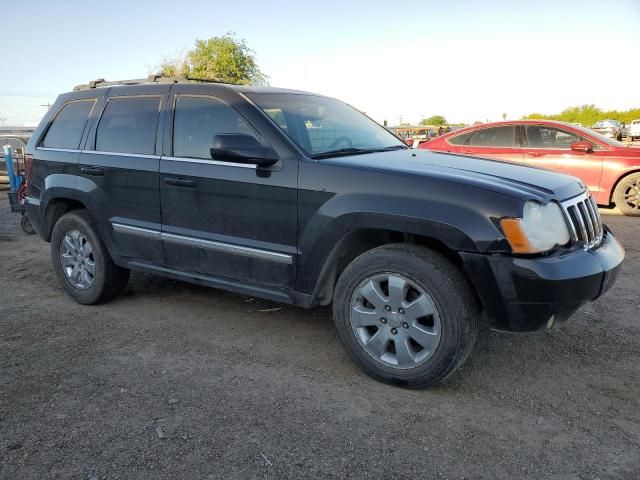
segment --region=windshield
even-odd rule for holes
[[[602,128],[613,127],[617,126],[617,122],[616,122],[609,120],[605,120],[601,121],[598,121],[594,126],[594,128]]]
[[[618,147],[623,147],[627,146],[623,143],[615,140],[611,138],[605,136],[595,131],[581,126],[577,126],[573,125],[572,128],[576,130],[580,131],[584,133],[588,136],[590,136],[594,138],[601,143],[607,145]],[[596,124],[594,128],[598,125]]]
[[[351,106],[334,99],[315,95],[280,93],[257,93],[248,95],[287,135],[299,147],[312,158],[346,155],[407,148],[405,144],[384,128]]]

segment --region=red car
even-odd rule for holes
[[[542,120],[522,120],[482,124],[458,130],[421,144],[419,148],[495,159],[550,169],[578,177],[589,187],[599,205],[607,206],[613,203],[626,215],[640,216],[640,148],[627,146],[619,142],[582,127],[562,122]]]

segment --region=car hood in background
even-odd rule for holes
[[[585,187],[577,178],[548,170],[519,165],[500,161],[418,149],[402,150],[340,157],[321,160],[321,162],[358,168],[363,168],[431,177],[493,191],[519,198],[527,199],[531,198],[545,202],[552,199],[563,200],[576,196],[583,192]]]

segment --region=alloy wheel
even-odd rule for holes
[[[80,232],[74,229],[66,232],[63,237],[60,250],[60,260],[64,274],[69,282],[76,288],[83,290],[89,288],[93,284],[95,277],[95,259],[93,249],[87,238]]]
[[[437,350],[441,336],[441,326],[440,315],[433,299],[417,282],[397,273],[380,273],[368,277],[359,284],[352,297],[350,308],[350,318],[351,326],[361,346],[375,360],[387,366],[402,369],[414,368],[426,362]]]

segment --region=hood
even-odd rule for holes
[[[543,169],[499,161],[419,149],[408,149],[393,151],[340,157],[322,160],[321,162],[347,166],[354,168],[363,168],[429,177],[489,190],[526,200],[533,199],[544,202],[554,199],[561,201],[578,195],[585,190],[585,186],[575,177]]]

